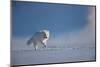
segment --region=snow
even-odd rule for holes
[[[36,52],[34,49],[28,50],[30,49],[26,50],[21,49],[23,50],[11,50],[11,65],[20,65],[35,64],[40,64],[55,63],[70,62],[85,61],[95,61],[96,60],[95,53],[95,47],[77,47],[73,48],[44,48],[38,49]]]

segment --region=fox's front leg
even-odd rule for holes
[[[41,41],[40,41],[44,48],[45,47],[46,49],[46,43],[44,43]]]

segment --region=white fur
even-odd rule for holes
[[[37,48],[46,47],[47,46],[47,42],[49,38],[49,31],[47,30],[41,30],[41,31],[34,33],[34,35],[27,41],[27,45],[33,44],[36,51]]]

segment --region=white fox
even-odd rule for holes
[[[27,41],[27,45],[29,45],[33,43],[35,50],[37,50],[37,48],[45,47],[46,49],[48,38],[49,40],[49,31],[47,30],[42,30],[38,32],[37,32]]]

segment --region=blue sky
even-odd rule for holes
[[[39,31],[43,29],[47,29],[50,30],[51,37],[59,35],[63,33],[74,32],[80,31],[82,29],[88,24],[87,16],[88,14],[88,10],[89,6],[73,5],[69,5],[53,4],[43,3],[31,2],[33,3],[27,2],[19,2],[13,1],[12,4],[12,34],[14,37],[18,37],[29,36],[33,34],[34,32]]]
[[[34,49],[31,46],[27,47],[27,42],[34,33],[41,30],[46,29],[48,29],[50,32],[50,37],[47,43],[47,47],[50,48],[61,48],[66,47],[64,48],[86,47],[95,47],[95,7],[91,6],[83,5],[77,5],[65,4],[67,5],[61,4],[52,4],[48,3],[32,2],[16,1],[12,1],[12,41],[11,45],[13,50],[28,49]]]

